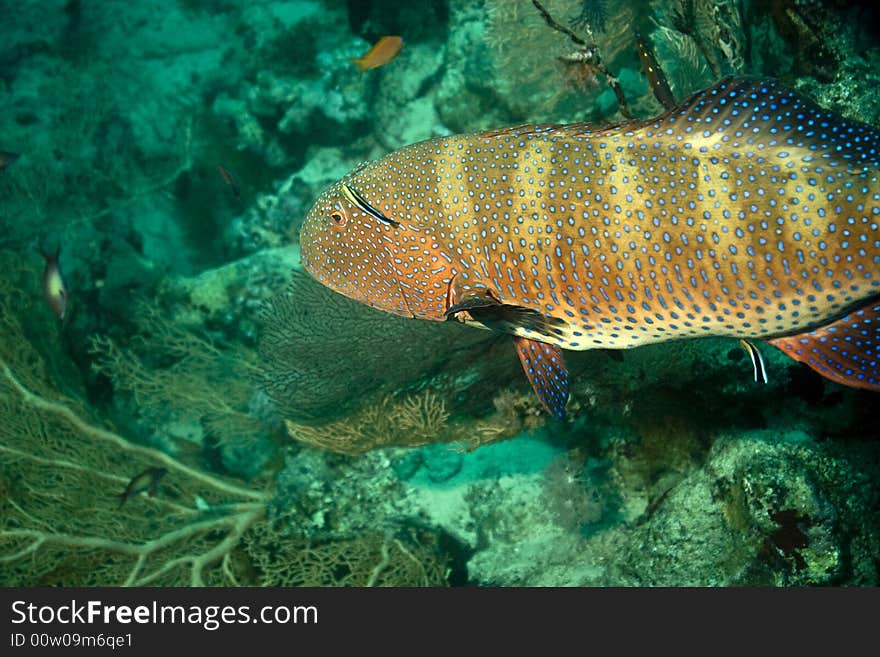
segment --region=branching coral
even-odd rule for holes
[[[285,424],[289,435],[296,440],[318,448],[342,454],[355,455],[383,447],[413,447],[441,443],[458,443],[461,450],[470,451],[480,446],[508,439],[525,430],[533,429],[543,424],[539,403],[530,392],[525,394],[503,389],[494,400],[495,412],[483,418],[451,417],[447,410],[443,397],[431,390],[426,390],[399,398],[389,396],[343,419],[321,424],[310,424],[286,420]]]
[[[444,442],[458,442],[469,448],[511,437],[523,428],[523,421],[509,409],[491,406],[502,382],[524,379],[508,336],[471,329],[455,323],[412,320],[382,313],[328,290],[302,272],[294,272],[291,288],[268,303],[263,315],[264,331],[260,346],[262,385],[284,419],[290,436],[301,442],[338,453],[359,454],[374,448],[393,446],[414,446]]]
[[[584,94],[599,96],[605,81],[617,85],[616,77],[623,67],[637,68],[633,30],[651,12],[647,2],[614,0],[604,3],[602,25],[576,21],[579,35],[559,23],[572,13],[574,3],[563,0],[541,0],[540,9],[530,0],[493,0],[487,3],[487,40],[494,53],[499,86],[514,113],[530,120],[555,112],[573,113],[567,120],[588,118]],[[572,42],[559,29],[565,30],[589,47],[574,53]],[[636,98],[627,98],[627,105],[640,109]],[[595,67],[580,56],[590,52],[589,62],[602,63]],[[550,29],[551,15],[558,27]]]
[[[58,585],[67,586],[111,585],[152,586],[207,585],[288,585],[434,586],[447,584],[447,564],[436,543],[375,532],[312,543],[297,533],[296,523],[265,519],[270,493],[190,466],[155,449],[133,443],[92,416],[85,405],[52,383],[51,368],[27,338],[14,308],[26,314],[30,309],[28,296],[13,289],[5,281],[0,284],[0,554],[0,584],[8,586]],[[213,367],[211,343],[178,333],[160,321],[152,326],[166,342],[169,353],[185,354],[193,371]],[[446,421],[442,405],[428,396],[401,407],[410,429],[424,432]],[[167,469],[154,496],[136,495],[120,503],[120,495],[135,475],[159,467]],[[140,382],[139,399],[151,401],[168,396],[141,363],[132,381]],[[205,400],[190,392],[182,394],[187,403],[199,404]],[[170,376],[161,381],[178,390],[181,382]]]
[[[257,524],[244,536],[239,567],[260,586],[448,586],[446,559],[433,541],[414,535],[405,538],[379,532],[368,532],[359,536],[316,543],[312,543],[302,538],[285,536],[277,521],[264,521]]]
[[[445,427],[449,417],[444,400],[428,390],[420,394],[409,396],[394,408],[389,415],[390,422],[398,427],[400,431],[411,433],[416,440],[430,440],[439,434]]]
[[[0,440],[0,556],[4,585],[191,585],[232,583],[228,575],[229,556],[245,532],[265,514],[268,493],[244,487],[230,479],[196,470],[154,449],[132,443],[90,416],[85,407],[53,384],[45,361],[26,338],[20,322],[13,309],[26,312],[28,300],[4,285],[0,287]],[[168,469],[155,497],[134,497],[120,507],[119,496],[133,476],[154,466]]]
[[[56,372],[50,348],[57,340],[39,338],[45,355],[34,347],[34,327],[22,325],[22,319],[40,315],[42,300],[25,289],[12,288],[12,276],[0,280],[0,567],[0,584],[7,586],[59,585],[66,586],[115,585],[150,586],[210,585],[364,585],[431,586],[447,584],[447,558],[430,530],[391,534],[371,531],[313,541],[304,537],[294,515],[268,520],[270,491],[196,468],[155,449],[134,443],[96,417]],[[164,340],[172,364],[185,361],[193,373],[210,373],[222,351],[206,339],[183,332],[145,311],[144,335],[133,336],[133,345],[152,345]],[[442,404],[427,396],[401,407],[411,430],[424,432],[446,421]],[[138,494],[119,500],[132,478],[155,467],[167,470],[154,495]],[[137,359],[140,401],[154,401],[172,396],[171,390],[161,391],[144,363]],[[38,279],[13,257],[0,253],[6,272],[25,274],[21,280]],[[185,372],[161,379],[173,391],[185,380]],[[180,393],[187,403],[200,404],[203,399],[190,391]],[[53,323],[42,329],[51,335]]]
[[[392,446],[405,446],[412,447],[439,442],[447,442],[454,439],[447,430],[448,414],[443,400],[431,391],[426,391],[397,400],[389,396],[376,403],[365,406],[362,410],[344,419],[317,425],[301,423],[290,420],[285,421],[288,433],[294,439],[325,450],[347,454],[359,454],[376,448]]]
[[[678,97],[682,98],[696,90],[710,85],[715,78],[705,58],[700,52],[694,39],[686,34],[667,26],[661,26],[651,35],[656,49],[655,53],[660,61],[671,64],[666,69],[672,88]]]
[[[511,105],[511,111],[522,117],[534,117],[536,111],[545,113],[551,110],[564,99],[573,95],[564,80],[564,68],[557,58],[571,51],[571,44],[561,35],[548,28],[530,0],[501,0],[487,3],[487,22],[486,39],[494,53],[498,84],[503,87],[509,84],[510,92],[504,89],[504,95]],[[548,9],[553,15],[562,16],[562,3],[558,1],[546,3]],[[598,80],[593,80],[598,94],[599,86]]]

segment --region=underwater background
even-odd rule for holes
[[[314,281],[299,266],[298,228],[320,192],[361,163],[422,139],[530,122],[616,122],[663,113],[639,62],[636,33],[652,50],[678,100],[731,74],[773,77],[841,116],[880,127],[880,41],[868,3],[810,0],[544,0],[540,4],[564,30],[551,27],[531,0],[323,0],[275,1],[144,0],[0,2],[0,585],[506,586],[877,585],[880,578],[880,394],[836,385],[772,348],[765,349],[768,384],[755,384],[749,359],[735,339],[680,340],[626,351],[621,359],[604,351],[565,352],[573,383],[565,420],[551,420],[532,391],[507,336],[460,325],[398,318],[347,299]],[[401,50],[367,68],[353,62],[388,34],[404,36]],[[564,29],[591,46],[595,56],[588,66],[571,56],[581,48]]]

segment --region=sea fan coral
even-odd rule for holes
[[[324,420],[347,415],[398,390],[457,363],[472,363],[493,336],[487,332],[474,331],[453,323],[441,324],[410,320],[382,313],[328,290],[302,271],[292,272],[290,288],[266,304],[261,316],[263,329],[260,347],[262,385],[284,417],[296,421]]]
[[[94,356],[93,369],[110,379],[116,391],[129,391],[142,413],[153,413],[153,420],[194,418],[220,446],[252,448],[272,430],[262,419],[251,413],[249,407],[256,392],[256,354],[241,346],[221,346],[206,335],[192,332],[163,315],[155,305],[142,301],[134,304],[138,330],[125,349],[106,336],[92,336],[91,351]],[[226,381],[222,389],[215,384],[219,381]]]
[[[265,512],[268,495],[258,488],[250,488],[232,479],[194,468],[157,450],[132,443],[108,425],[92,417],[81,402],[52,382],[51,368],[26,337],[16,311],[26,312],[29,301],[2,282],[0,288],[0,489],[0,559],[3,586],[42,585],[202,585],[208,583],[231,583],[223,574],[231,552],[243,535]],[[123,509],[119,507],[119,495],[137,473],[160,466],[168,472],[155,496],[129,500]]]

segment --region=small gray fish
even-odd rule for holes
[[[63,320],[66,313],[68,298],[67,288],[61,274],[58,261],[60,254],[60,245],[52,255],[41,248],[40,252],[46,262],[42,277],[42,287],[45,298],[51,309],[58,319]]]
[[[151,467],[134,476],[129,483],[125,491],[118,496],[120,500],[118,509],[121,509],[127,500],[145,491],[152,497],[156,494],[159,481],[169,472],[165,467]]]

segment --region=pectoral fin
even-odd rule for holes
[[[455,316],[458,312],[469,311],[484,308],[499,308],[503,305],[486,294],[475,294],[465,296],[459,301],[448,308],[444,314],[448,318]]]
[[[482,284],[466,284],[460,275],[456,274],[449,280],[446,298],[446,309],[444,314],[447,319],[455,318],[461,321],[468,319],[468,311],[475,308],[497,305],[501,303],[489,288]],[[464,314],[457,318],[458,313]]]
[[[454,317],[462,321],[473,323],[488,329],[546,342],[571,341],[572,326],[562,319],[546,315],[537,310],[517,305],[503,303],[492,289],[481,285],[463,287],[456,276],[450,285],[445,316],[449,319]]]
[[[563,360],[561,349],[557,346],[521,337],[514,337],[514,341],[525,372],[535,392],[548,412],[556,419],[564,419],[565,407],[569,394],[569,375]]]
[[[515,305],[501,303],[491,289],[481,286],[474,286],[463,289],[457,277],[450,284],[445,315],[448,319],[454,317],[493,330],[511,333],[526,375],[539,399],[550,414],[557,419],[563,418],[569,393],[569,376],[559,347],[548,342],[565,336],[569,325],[563,320],[546,315],[536,310]]]
[[[500,303],[488,296],[468,296],[447,310],[447,316],[466,311],[466,320],[488,329],[508,333],[525,338],[548,342],[566,339],[570,332],[570,325],[561,319],[545,315],[538,311],[520,306]]]
[[[562,339],[566,336],[569,325],[563,320],[549,316],[535,310],[515,305],[500,304],[495,306],[476,309],[470,313],[474,319],[491,329],[510,333],[531,339],[550,341],[557,339]]]

